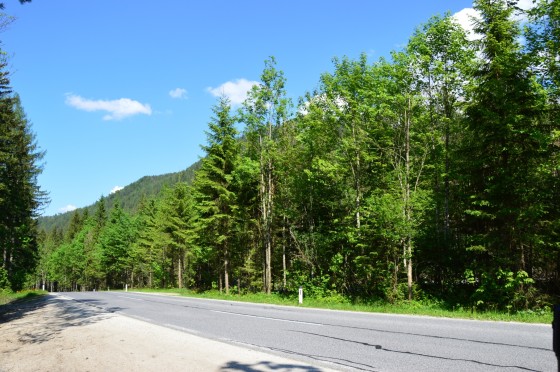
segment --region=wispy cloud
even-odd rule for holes
[[[78,95],[68,94],[66,98],[66,104],[80,110],[91,112],[98,111],[104,111],[109,113],[103,117],[103,120],[120,120],[127,117],[139,114],[152,115],[152,110],[150,105],[141,103],[137,101],[127,98],[122,98],[114,100],[96,100],[86,99]]]
[[[59,207],[59,212],[62,213],[64,213],[76,210],[78,208],[75,206],[70,204],[64,207],[60,208]]]
[[[208,86],[207,91],[215,97],[219,97],[223,95],[227,97],[230,101],[232,105],[239,105],[247,98],[247,94],[250,89],[255,85],[260,84],[256,81],[251,81],[244,79],[236,79],[238,80],[230,81],[226,82],[219,86],[214,88]]]
[[[169,92],[169,96],[175,99],[186,99],[188,98],[187,91],[186,89],[180,88],[176,88],[170,91]]]
[[[116,193],[117,192],[123,189],[123,187],[121,186],[115,186],[110,192],[110,194]]]

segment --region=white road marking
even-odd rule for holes
[[[132,300],[141,301],[145,301],[144,299],[140,299],[132,297],[124,296],[122,296],[118,295],[117,297],[124,298]]]
[[[293,323],[317,326],[324,326],[321,324],[317,323],[313,323],[301,321],[284,319],[280,319],[276,318],[260,316],[247,314],[243,314],[231,312],[216,310],[209,310],[209,311],[217,313],[221,313],[231,315],[241,316],[269,320],[276,321]]]

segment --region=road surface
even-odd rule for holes
[[[140,320],[211,339],[252,348],[314,365],[340,370],[389,371],[554,371],[557,367],[555,354],[552,350],[552,329],[550,325],[492,322],[411,316],[346,312],[211,300],[128,292],[74,292],[61,295],[107,312],[120,314]]]

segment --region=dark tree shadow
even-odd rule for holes
[[[41,296],[34,296],[26,297],[4,304],[0,306],[0,324],[8,322],[23,317],[27,312],[34,311],[43,307],[47,304],[48,300],[48,295],[43,295]]]
[[[11,303],[0,307],[0,330],[10,328],[10,323],[17,322],[17,330],[18,340],[22,345],[29,344],[37,344],[46,342],[56,337],[65,329],[72,327],[83,326],[101,321],[111,316],[111,312],[117,311],[121,309],[104,310],[58,296],[50,295],[45,295],[27,300],[15,301]],[[52,308],[45,312],[47,306]],[[37,313],[38,317],[33,314]]]
[[[253,364],[246,364],[235,361],[230,361],[220,368],[220,371],[235,371],[252,372],[273,371],[288,372],[286,371],[307,372],[320,372],[324,370],[316,367],[300,364],[281,364],[275,363],[268,361],[263,361]]]

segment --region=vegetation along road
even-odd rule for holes
[[[115,313],[172,329],[272,354],[315,366],[341,370],[396,371],[511,371],[550,371],[556,369],[556,359],[552,349],[552,331],[549,325],[475,321],[426,317],[315,310],[305,308],[289,307],[144,294],[128,292],[75,292],[62,294],[66,298],[71,298],[73,303],[85,304],[107,313]]]

